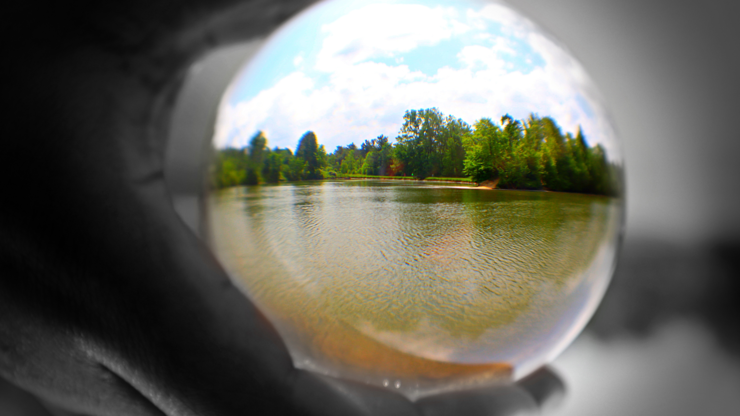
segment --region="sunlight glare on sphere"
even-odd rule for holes
[[[523,16],[502,3],[487,1],[405,1],[329,1],[314,5],[279,28],[236,77],[223,98],[216,122],[208,213],[212,248],[237,285],[258,305],[283,337],[297,367],[390,388],[412,398],[487,382],[517,380],[554,359],[581,331],[603,296],[612,273],[623,220],[623,162],[618,141],[595,88],[577,60]]]

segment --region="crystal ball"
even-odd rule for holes
[[[623,222],[623,163],[617,139],[598,93],[582,67],[566,50],[526,18],[503,3],[487,1],[327,1],[311,7],[279,28],[239,73],[222,99],[215,128],[208,220],[213,250],[238,286],[261,309],[283,337],[298,368],[386,387],[412,398],[487,382],[517,380],[552,360],[578,335],[600,302],[612,273]]]

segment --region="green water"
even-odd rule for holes
[[[344,327],[403,353],[438,361],[461,363],[505,362],[515,366],[549,350],[571,333],[602,291],[612,265],[620,213],[619,202],[609,197],[561,193],[475,189],[471,187],[386,181],[337,181],[230,189],[214,195],[210,208],[214,247],[227,268],[252,299],[265,309],[288,339],[297,327],[308,326],[309,336],[295,342],[304,343],[334,337],[342,342]]]

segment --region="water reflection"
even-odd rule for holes
[[[370,181],[349,181],[225,190],[216,196],[211,214],[216,250],[239,283],[272,318],[283,335],[298,352],[297,363],[313,369],[361,366],[360,374],[374,373],[377,378],[392,376],[440,378],[452,373],[420,368],[467,364],[495,363],[504,375],[542,365],[544,354],[551,354],[580,326],[603,289],[611,265],[620,206],[617,200],[600,196],[518,191],[486,191],[478,189]]]

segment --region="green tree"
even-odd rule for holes
[[[377,174],[382,176],[391,175],[391,167],[393,160],[393,145],[389,141],[388,137],[381,135],[376,139],[377,143],[376,145],[377,149],[376,152],[377,153],[375,170]]]
[[[300,178],[295,179],[292,175],[291,166],[295,158],[293,153],[290,149],[286,148],[280,149],[276,147],[273,151],[280,154],[282,158],[282,165],[280,171],[280,180],[286,180],[290,181],[295,180],[300,180]]]
[[[222,188],[243,185],[246,177],[247,159],[245,156],[246,149],[225,148],[216,152],[215,160],[215,165],[213,173],[213,181],[216,188]]]
[[[445,177],[460,177],[463,173],[466,152],[463,144],[472,133],[471,127],[461,119],[457,119],[451,116],[445,118],[442,130],[441,145],[441,158],[440,162],[439,175]]]
[[[377,169],[378,161],[378,155],[375,150],[370,150],[365,156],[360,170],[362,174],[371,175],[377,175],[378,173]]]
[[[559,127],[553,119],[548,117],[543,117],[540,122],[544,143],[541,154],[542,178],[543,186],[554,191],[563,191],[571,189],[571,179],[572,163],[570,150],[566,139],[563,135]]]
[[[507,166],[507,158],[509,145],[500,127],[493,122],[490,118],[482,118],[475,123],[472,135],[466,137],[463,143],[466,153],[463,174],[469,176],[475,181],[479,183],[487,180],[493,180],[498,179]]]
[[[315,133],[311,131],[307,131],[300,139],[297,147],[295,156],[304,162],[304,166],[303,179],[321,179],[321,172],[320,172],[322,160],[319,154],[319,145]]]
[[[590,188],[591,181],[590,174],[590,164],[589,149],[584,136],[583,135],[582,130],[579,126],[575,137],[570,141],[570,145],[573,159],[573,175],[571,180],[574,192],[589,193],[593,191]]]
[[[264,155],[266,150],[267,140],[263,132],[260,131],[252,137],[247,148],[249,156],[250,163],[257,167],[261,167],[263,163],[264,159]]]
[[[467,156],[464,161],[463,173],[477,183],[480,183],[494,178],[494,171],[490,159],[483,148],[479,146],[473,147],[467,152]]]
[[[503,167],[499,169],[499,178],[498,187],[512,189],[535,189],[540,186],[537,178],[533,175],[527,162],[527,147],[524,138],[524,127],[521,122],[513,119],[510,115],[506,114],[501,119],[501,133],[502,139],[505,144],[504,148]]]
[[[246,172],[245,184],[250,185],[254,185],[259,184],[262,180],[262,170],[265,151],[267,140],[263,132],[261,130],[251,138],[248,147],[247,145],[248,160]]]
[[[241,184],[244,180],[246,175],[244,170],[238,168],[237,163],[232,159],[224,160],[218,177],[219,181],[218,186],[220,188],[236,186]]]
[[[287,166],[284,171],[286,175],[287,180],[292,181],[298,181],[303,180],[306,176],[305,171],[306,166],[306,162],[300,158],[293,156],[295,157],[290,158]]]
[[[274,152],[267,149],[265,153],[266,155],[262,172],[265,182],[274,184],[279,182],[281,180],[281,176],[283,165],[283,153],[276,148]]]
[[[356,161],[355,153],[355,149],[346,148],[348,149],[344,153],[340,168],[340,172],[344,174],[350,174],[354,173]]]
[[[436,107],[431,109],[411,110],[406,111],[404,115],[404,123],[397,138],[397,147],[403,148],[397,154],[403,165],[405,172],[420,180],[438,173],[440,165],[444,119],[443,115]]]

